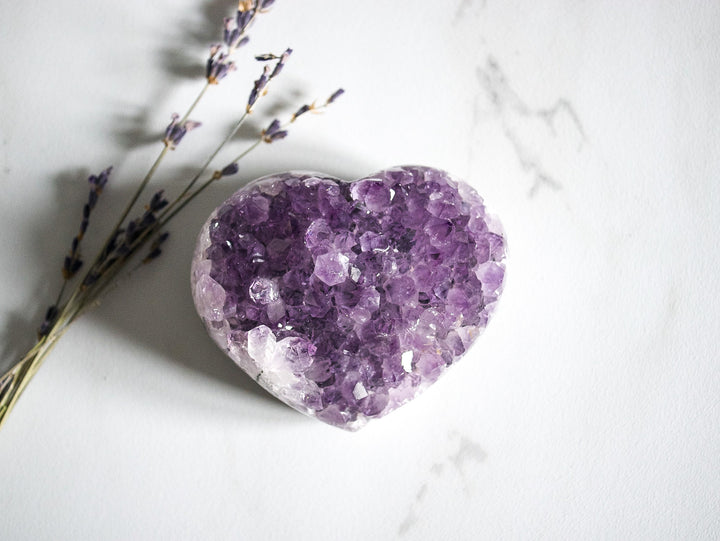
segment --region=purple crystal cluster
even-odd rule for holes
[[[193,263],[192,282],[195,305],[215,341],[253,378],[289,405],[333,425],[352,430],[397,408],[430,384],[464,353],[485,326],[501,291],[504,274],[504,241],[499,224],[486,214],[482,199],[473,189],[439,170],[425,167],[395,167],[351,183],[315,173],[283,173],[262,178],[241,189],[216,210],[202,229]]]

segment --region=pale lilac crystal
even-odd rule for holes
[[[337,252],[329,252],[315,257],[314,275],[327,285],[332,286],[343,283],[347,279],[349,258],[347,255]]]
[[[499,222],[486,214],[482,199],[472,188],[451,178],[446,172],[426,167],[396,167],[351,183],[317,173],[283,173],[259,179],[236,193],[214,212],[202,230],[193,263],[192,280],[194,301],[212,337],[239,365],[268,390],[293,407],[333,425],[352,430],[399,407],[436,380],[453,363],[463,355],[484,328],[503,288],[505,243]]]

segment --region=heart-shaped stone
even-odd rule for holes
[[[336,426],[353,430],[411,400],[463,354],[485,327],[501,291],[504,274],[504,240],[499,223],[486,214],[482,198],[470,186],[452,179],[446,172],[426,167],[409,166],[392,168],[350,183],[323,174],[290,172],[260,178],[238,191],[213,212],[200,233],[192,268],[192,288],[196,308],[215,342],[258,383],[293,408]]]

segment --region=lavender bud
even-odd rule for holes
[[[255,14],[255,8],[249,3],[247,4],[241,3],[238,10],[236,14],[236,21],[237,27],[240,33],[244,32],[253,18]]]
[[[345,92],[344,89],[341,88],[337,90],[326,100],[326,105],[328,105],[334,102],[335,101]]]
[[[279,57],[274,54],[270,53],[267,53],[263,54],[254,56],[256,60],[261,61],[268,61],[278,59]]]
[[[165,137],[163,141],[168,148],[174,149],[180,142],[188,131],[200,126],[201,124],[198,122],[188,120],[178,124],[179,115],[175,112],[172,117],[171,123],[167,127],[165,133]]]
[[[255,81],[253,88],[248,99],[246,110],[249,114],[251,112],[252,108],[266,86],[268,81],[268,76],[270,72],[270,67],[266,65],[263,70],[263,72],[258,80]]]
[[[233,18],[225,18],[224,21],[223,42],[229,47],[232,47],[233,45],[239,37],[240,33],[239,29],[237,27],[236,20]]]
[[[275,119],[271,123],[261,134],[263,141],[269,144],[277,140],[285,138],[289,133],[285,130],[280,129],[281,126],[279,120]]]
[[[231,163],[223,168],[221,171],[221,176],[230,176],[235,174],[239,171],[239,167],[237,163]]]
[[[169,146],[175,137],[177,137],[177,134],[180,129],[176,121],[179,119],[179,114],[173,113],[171,116],[171,123],[167,127],[165,133],[165,139],[164,137],[165,144]],[[182,135],[179,137],[182,138]]]
[[[275,0],[260,0],[259,4],[259,9],[262,10],[266,10],[270,8],[275,2]]]
[[[99,195],[106,184],[112,168],[109,167],[98,175],[89,175],[88,180],[91,187],[88,196],[88,201],[83,207],[81,220],[78,233],[71,241],[71,248],[69,253],[64,259],[62,269],[62,274],[65,280],[71,279],[81,267],[83,263],[80,257],[80,244],[89,226],[89,220],[91,213],[97,202]]]
[[[291,122],[293,122],[300,116],[311,110],[312,106],[306,104],[302,106],[292,115]]]
[[[263,134],[269,135],[279,130],[280,126],[280,122],[278,119],[274,119],[268,127],[264,130]]]
[[[292,53],[292,49],[288,48],[281,56],[274,69],[271,75],[270,74],[270,79],[277,77],[281,72],[285,64]]]
[[[101,172],[96,183],[98,189],[102,189],[107,183],[109,179],[109,175],[111,174],[113,167],[111,166]]]
[[[103,171],[98,175],[90,175],[88,179],[89,184],[91,185],[91,189],[99,193],[103,190],[108,180],[110,174],[112,170],[112,166]]]
[[[211,48],[209,57],[206,64],[206,78],[210,84],[218,84],[220,80],[226,77],[231,71],[235,70],[235,66],[234,62],[230,61],[228,55],[224,52],[222,50],[220,46],[215,45]]]

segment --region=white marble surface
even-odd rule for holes
[[[7,539],[246,539],[250,540],[629,539],[717,539],[720,535],[720,373],[718,369],[720,177],[720,3],[708,1],[582,1],[278,0],[274,10],[255,25],[249,53],[294,47],[295,55],[265,105],[322,97],[341,84],[348,92],[328,114],[298,124],[288,140],[250,156],[239,178],[218,187],[180,217],[163,258],[123,283],[65,336],[28,389],[0,434],[0,537]],[[246,179],[283,169],[303,167],[352,178],[403,162],[445,168],[472,183],[504,221],[511,248],[506,293],[494,320],[469,355],[418,400],[353,435],[304,417],[263,394],[210,342],[192,308],[187,275],[195,235],[210,210]],[[233,9],[232,0],[33,1],[0,3],[0,252],[0,322],[3,365],[31,345],[35,328],[59,284],[59,264],[78,223],[87,174],[114,163],[117,172],[93,223],[101,233],[159,149],[153,138],[199,88],[205,44],[215,39],[218,19]],[[172,191],[241,108],[258,67],[250,59],[196,111],[205,126],[187,139],[161,172],[158,184]]]

